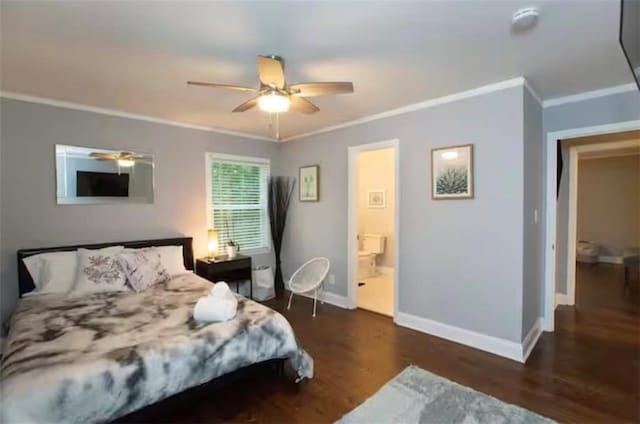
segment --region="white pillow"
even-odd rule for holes
[[[160,254],[162,264],[166,269],[170,276],[174,276],[187,273],[188,272],[184,266],[183,251],[183,246],[157,246],[156,248]]]
[[[78,249],[77,253],[78,257],[78,264],[75,284],[73,290],[79,292],[94,292],[125,291],[129,290],[126,285],[126,277],[118,261],[117,256],[124,250],[123,246],[114,246],[106,248],[93,250],[83,249]]]
[[[45,254],[39,254],[35,255],[22,259],[24,264],[32,278],[36,291],[41,287],[40,276],[42,265],[42,256]]]
[[[148,249],[155,249],[159,252],[162,264],[171,277],[172,277],[190,272],[184,267],[183,250],[183,246],[176,246],[172,245],[170,246],[155,246],[151,247],[134,249],[125,247],[124,252],[135,251],[140,251]]]
[[[31,275],[35,286],[38,293],[65,293],[71,290],[75,282],[77,265],[77,251],[66,251],[64,252],[53,252],[36,255],[23,259],[24,264]]]
[[[42,268],[40,274],[41,287],[37,290],[41,293],[66,293],[72,290],[75,282],[78,260],[77,251],[71,252],[60,252],[56,255],[47,256],[42,258]]]
[[[165,268],[162,264],[160,255],[157,249],[152,247],[147,249],[135,249],[137,250],[126,249],[118,255],[118,260],[125,274],[130,285],[136,292],[140,292],[155,284],[168,280],[170,276]]]

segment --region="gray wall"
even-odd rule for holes
[[[579,162],[577,200],[577,239],[596,242],[600,247],[600,256],[608,256],[621,257],[625,249],[631,247],[640,247],[640,155],[634,155],[600,158],[581,159]]]
[[[317,255],[330,258],[336,282],[325,290],[347,296],[347,152],[349,146],[399,138],[400,184],[399,202],[399,301],[400,311],[520,343],[522,329],[523,217],[523,88],[517,87],[293,141],[281,146],[279,173],[296,177],[300,165],[320,164],[321,201],[315,204],[293,201],[284,244],[283,258],[286,276],[307,259]],[[472,200],[432,201],[429,192],[429,160],[431,147],[473,143],[475,147],[476,198]]]
[[[640,92],[632,91],[583,101],[544,108],[543,112],[544,142],[544,154],[546,158],[546,138],[548,132],[601,125],[640,119]],[[568,153],[565,149],[563,153],[564,166],[557,206],[556,229],[556,293],[566,293],[568,229],[568,176],[570,172]]]
[[[205,151],[273,158],[278,151],[277,143],[246,139],[214,133],[17,101],[2,98],[1,105],[0,137],[2,141],[2,153],[0,174],[2,195],[1,214],[1,232],[0,312],[3,323],[14,307],[17,297],[16,250],[23,248],[108,241],[117,241],[178,236],[193,236],[196,254],[201,255],[206,253],[205,175]],[[149,152],[154,155],[156,191],[154,204],[102,205],[56,205],[54,144],[69,144],[92,147],[127,149]],[[256,257],[258,263],[271,262],[271,255]]]
[[[523,100],[524,121],[523,126],[524,158],[524,174],[523,247],[523,308],[522,339],[526,336],[535,323],[536,319],[543,315],[543,299],[544,287],[542,278],[544,261],[543,248],[544,229],[542,219],[544,212],[542,207],[543,203],[543,145],[542,122],[542,109],[540,105],[526,89]],[[536,210],[538,219],[536,223],[534,216]]]

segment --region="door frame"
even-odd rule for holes
[[[547,132],[546,138],[545,209],[545,229],[544,294],[544,308],[543,327],[544,331],[554,331],[555,324],[554,315],[556,303],[556,286],[555,282],[556,274],[556,252],[557,230],[556,225],[557,203],[557,175],[557,141],[565,139],[621,132],[640,129],[640,120],[633,120],[595,126],[577,128]]]
[[[347,251],[348,255],[347,265],[348,269],[348,303],[350,308],[357,308],[357,279],[358,243],[357,238],[358,234],[357,203],[357,160],[359,153],[389,148],[394,149],[394,188],[395,192],[394,205],[394,269],[393,273],[394,299],[394,322],[398,314],[399,283],[400,267],[399,257],[400,235],[400,172],[399,138],[348,147],[348,235]]]

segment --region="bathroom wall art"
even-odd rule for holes
[[[368,193],[368,208],[386,208],[386,198],[384,190],[369,190]]]

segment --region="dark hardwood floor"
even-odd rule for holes
[[[311,317],[311,301],[296,297],[291,311],[287,311],[285,299],[268,304],[283,313],[290,321],[304,347],[315,359],[315,378],[298,386],[275,379],[261,371],[216,390],[204,386],[160,403],[128,417],[127,421],[178,422],[239,422],[318,423],[333,422],[368,398],[406,366],[413,364],[459,383],[562,422],[599,423],[638,422],[640,418],[639,380],[640,376],[639,284],[637,273],[628,292],[622,291],[622,267],[602,264],[594,267],[578,267],[577,307],[559,307],[556,312],[556,333],[544,333],[525,365],[395,325],[390,318],[362,310],[349,311],[322,304],[316,318]]]

